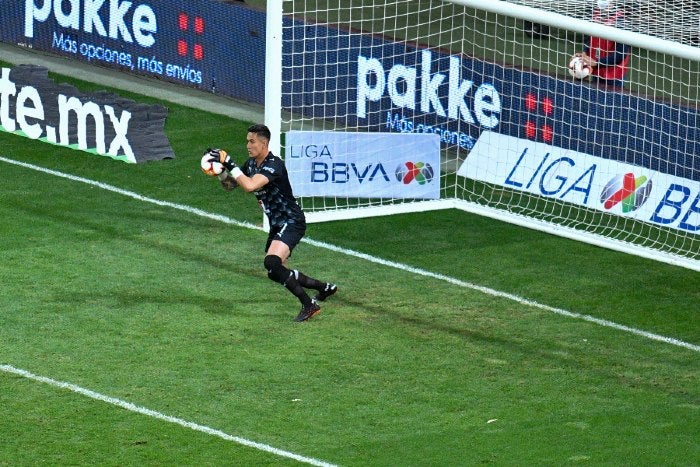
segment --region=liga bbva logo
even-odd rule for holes
[[[613,209],[616,205],[621,204],[622,213],[626,213],[637,210],[646,202],[650,195],[652,188],[652,181],[645,176],[636,177],[632,172],[623,174],[619,174],[614,177],[606,184],[601,193],[600,201],[605,209],[609,210]]]
[[[421,185],[423,185],[432,181],[434,177],[434,170],[430,164],[422,162],[415,163],[411,161],[406,162],[398,165],[395,171],[396,180],[406,185],[415,182]]]

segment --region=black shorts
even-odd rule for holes
[[[273,240],[277,240],[281,241],[289,247],[290,253],[301,240],[305,234],[306,226],[305,224],[286,223],[278,226],[271,226],[267,241],[265,248],[265,252],[267,252]]]

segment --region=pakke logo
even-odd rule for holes
[[[423,185],[432,181],[434,174],[434,170],[430,164],[421,162],[416,163],[409,161],[397,166],[395,173],[397,181],[401,182],[406,185],[409,184],[415,180],[418,184]]]
[[[80,0],[73,0],[66,2],[59,0],[44,0],[40,7],[35,0],[25,0],[25,36],[33,39],[35,22],[42,23],[48,21],[53,14],[55,20],[61,27],[91,34],[95,33],[102,37],[131,43],[135,41],[142,47],[148,48],[154,45],[157,31],[157,16],[149,4],[136,5],[131,14],[132,1],[109,0],[109,5],[105,6],[106,0],[84,0],[83,5]],[[107,22],[103,19],[107,12]]]
[[[610,210],[618,204],[622,202],[622,212],[627,213],[635,210],[644,204],[650,195],[652,187],[652,181],[648,180],[646,176],[635,177],[633,173],[626,173],[617,175],[607,183],[602,191],[600,200],[606,210]]]

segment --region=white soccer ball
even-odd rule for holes
[[[205,154],[201,160],[201,168],[203,172],[207,175],[212,176],[217,176],[223,172],[224,168],[223,164],[222,164],[209,154]]]
[[[569,63],[569,72],[574,78],[579,79],[583,79],[589,76],[591,72],[591,68],[585,62],[582,57],[578,56],[573,56]]]

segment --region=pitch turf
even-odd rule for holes
[[[132,166],[0,133],[0,156],[120,188],[139,196],[126,196],[95,185],[0,161],[0,366],[0,465],[291,465],[298,460],[346,465],[561,465],[583,463],[598,465],[695,465],[700,458],[700,319],[700,274],[453,211],[424,213],[309,226],[308,237],[316,242],[299,245],[291,265],[313,275],[338,282],[341,292],[324,303],[322,313],[306,324],[293,323],[299,304],[282,288],[268,281],[262,268],[264,232],[202,215],[189,207],[255,225],[262,219],[252,195],[226,193],[197,169],[201,148],[223,145],[242,158],[246,124],[167,103],[171,110],[166,129],[178,159]],[[11,368],[75,385],[68,388],[20,375]],[[204,432],[164,420],[169,416],[212,430]],[[115,399],[153,411],[152,415],[125,410]],[[78,387],[113,399],[97,400],[74,390]],[[73,82],[84,90],[97,86]],[[156,199],[178,206],[153,204]]]

